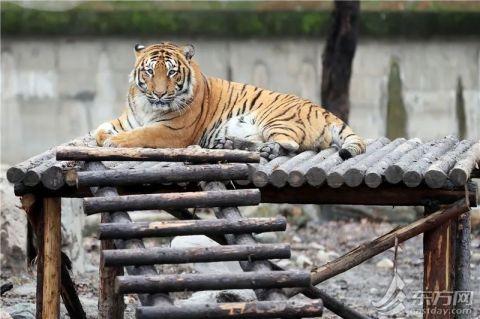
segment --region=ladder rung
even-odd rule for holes
[[[117,293],[127,294],[128,293],[150,293],[182,291],[186,290],[193,291],[233,289],[265,289],[291,287],[309,287],[311,283],[310,278],[310,273],[306,271],[271,271],[269,272],[252,272],[230,273],[206,274],[186,274],[170,275],[148,276],[120,276],[116,278],[115,288]]]
[[[138,319],[151,319],[155,318],[170,319],[193,319],[216,318],[274,318],[297,317],[307,318],[318,317],[322,315],[323,306],[321,300],[297,301],[287,300],[285,301],[267,301],[245,302],[210,304],[182,304],[181,306],[143,307],[137,308],[136,315]]]
[[[104,264],[106,266],[148,265],[157,264],[173,264],[197,262],[237,261],[242,260],[252,260],[283,259],[290,258],[291,254],[289,245],[281,244],[259,244],[254,246],[246,245],[237,245],[187,248],[164,248],[160,247],[140,249],[115,249],[102,251]]]
[[[260,191],[257,189],[245,189],[241,190],[209,191],[156,194],[151,194],[131,195],[112,197],[93,197],[84,199],[84,212],[88,215],[103,212],[128,211],[162,209],[187,208],[222,207],[242,206],[257,205],[260,201]]]
[[[131,223],[127,224],[123,223],[106,223],[100,224],[99,235],[99,239],[124,239],[154,237],[169,237],[185,235],[216,234],[259,233],[273,231],[284,231],[286,228],[286,219],[283,217],[275,218],[248,218],[237,220],[226,220],[222,219],[204,220],[183,220]]]

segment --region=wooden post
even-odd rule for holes
[[[61,203],[60,198],[43,198],[43,205],[44,210],[43,215],[43,270],[43,274],[42,278],[43,284],[42,290],[43,294],[42,307],[42,319],[52,319],[59,318],[60,310],[60,295],[61,289],[60,285],[61,271]]]
[[[124,275],[123,267],[103,267],[103,254],[99,257],[101,258],[99,270],[100,277],[98,307],[98,319],[123,319],[125,306],[123,300],[123,295],[115,292],[115,277]],[[115,249],[114,240],[101,240],[101,251],[108,249]],[[102,213],[101,218],[101,223],[107,223],[111,222],[110,215],[109,213]]]
[[[442,318],[442,319],[453,318],[453,296],[455,268],[455,245],[456,219],[452,219],[431,230],[424,233],[424,269],[423,292],[423,307],[424,313],[423,318],[427,319]],[[426,206],[424,211],[424,215],[428,215],[433,213],[440,207]]]
[[[470,274],[470,249],[471,244],[470,237],[471,229],[470,212],[466,212],[459,217],[457,225],[455,252],[456,250],[455,268],[456,272],[455,277],[454,291],[458,293],[464,293],[468,294],[469,298],[468,300],[459,300],[454,304],[455,310],[455,319],[468,319],[472,318],[473,311],[472,306],[469,301],[473,301]]]

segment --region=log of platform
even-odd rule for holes
[[[477,142],[466,152],[459,159],[450,172],[449,175],[450,180],[457,186],[464,185],[468,180],[473,169],[477,168],[478,170],[480,163],[480,142]]]
[[[234,206],[244,206],[255,205],[260,202],[260,193],[258,189],[246,189],[244,190],[212,191],[208,192],[197,192],[175,193],[158,194],[130,195],[114,197],[102,197],[88,198],[84,199],[84,210],[87,215],[103,212],[124,211],[149,210],[158,209],[191,208],[219,207]]]
[[[310,273],[305,271],[272,271],[270,272],[217,273],[213,274],[186,274],[172,275],[148,276],[120,276],[116,278],[115,288],[116,292],[123,294],[134,293],[153,293],[165,291],[173,292],[178,291],[195,291],[214,290],[237,289],[277,288],[292,287],[306,287],[310,286]]]
[[[156,161],[179,162],[204,163],[230,162],[243,163],[253,163],[261,161],[259,153],[240,150],[217,150],[197,148],[168,148],[160,149],[138,148],[103,148],[99,147],[95,148],[83,147],[58,147],[56,151],[57,160],[97,161]]]
[[[421,158],[431,147],[435,147],[438,143],[442,143],[443,140],[452,138],[449,135],[448,137],[436,139],[428,143],[420,144],[418,147],[414,148],[402,156],[392,165],[387,168],[385,172],[385,177],[388,182],[392,184],[396,184],[402,181],[405,171],[407,171],[412,164],[414,162]]]
[[[331,168],[328,172],[326,180],[328,185],[333,188],[337,188],[343,185],[345,181],[344,174],[345,176],[346,171],[358,163],[367,158],[378,150],[379,150],[391,141],[387,138],[379,138],[374,142],[368,145],[365,153],[356,156],[348,159],[343,162],[337,166]]]
[[[258,187],[263,187],[268,184],[269,179],[269,175],[270,175],[272,171],[291,158],[287,156],[281,156],[272,160],[264,165],[259,165],[258,169],[253,173],[251,178],[254,185]]]
[[[291,158],[276,168],[270,175],[269,180],[271,184],[277,187],[282,187],[286,184],[288,180],[289,174],[293,169],[301,163],[308,160],[317,154],[313,151],[305,151]]]
[[[454,147],[453,149],[442,156],[432,164],[429,166],[425,174],[425,180],[428,186],[434,188],[439,188],[443,186],[447,180],[449,172],[456,162],[460,155],[467,151],[474,143],[472,140],[463,140]]]
[[[348,169],[347,170],[344,175],[344,180],[347,185],[351,187],[356,187],[360,185],[364,179],[365,173],[367,169],[389,154],[400,145],[404,143],[406,140],[402,138],[399,138],[386,145],[379,150],[367,156],[362,160],[361,160]]]
[[[423,156],[413,163],[411,163],[405,171],[403,177],[403,183],[409,187],[415,187],[419,185],[423,180],[424,174],[429,165],[437,160],[441,156],[448,152],[458,141],[456,138],[448,137],[443,140],[437,144],[433,145]]]
[[[141,307],[137,308],[136,315],[138,319],[155,319],[159,318],[166,319],[175,319],[186,318],[193,319],[216,318],[310,318],[322,316],[322,304],[321,300],[307,301],[290,301],[266,301],[206,304],[199,303],[186,305],[163,307]]]
[[[325,182],[328,172],[332,169],[338,165],[342,164],[344,161],[337,153],[330,156],[323,161],[316,165],[309,168],[306,175],[306,179],[311,186],[320,186]],[[369,152],[372,146],[370,145],[377,145],[380,143],[379,140],[367,140],[367,152]]]
[[[7,170],[7,180],[11,183],[16,183],[21,182],[24,178],[27,171],[32,169],[52,159],[54,159],[55,155],[55,148],[51,148],[51,149],[30,158],[12,167]],[[86,135],[68,142],[62,145],[86,145],[94,141],[92,137],[88,134]]]
[[[212,247],[201,247],[177,249],[158,247],[143,249],[128,249],[106,250],[102,252],[104,259],[105,266],[134,265],[173,264],[197,262],[237,261],[242,260],[258,260],[290,258],[290,246],[282,244],[258,244],[254,246],[246,245],[216,246]]]
[[[78,187],[85,186],[120,186],[140,184],[155,184],[168,183],[208,181],[215,180],[219,181],[245,179],[249,178],[249,168],[247,164],[210,164],[208,165],[184,165],[177,167],[138,169],[120,170],[116,169],[112,170],[88,172],[90,171],[77,172],[76,181],[69,181],[69,184],[77,185]]]
[[[294,187],[298,187],[302,185],[306,182],[306,175],[309,169],[313,166],[317,165],[333,154],[338,151],[333,147],[320,151],[319,153],[303,163],[301,163],[295,167],[291,170],[288,176],[288,181],[290,186]]]
[[[397,161],[404,155],[413,149],[419,146],[422,140],[416,138],[407,141],[399,146],[394,150],[381,159],[375,164],[366,171],[364,180],[366,185],[372,188],[376,188],[382,183],[383,177],[387,168]]]
[[[389,249],[395,245],[395,239],[397,238],[399,243],[405,241],[422,233],[429,231],[438,227],[453,219],[457,218],[462,214],[470,210],[468,200],[462,199],[449,206],[444,209],[419,219],[411,224],[394,230],[367,243],[360,245],[346,254],[322,266],[313,268],[311,273],[312,285],[316,285],[324,281],[348,270],[360,264],[374,256]],[[292,296],[302,291],[302,289],[289,289],[288,295]]]
[[[286,219],[283,217],[275,218],[249,218],[236,221],[220,220],[187,220],[148,222],[140,222],[129,224],[108,223],[100,224],[99,235],[99,239],[123,239],[153,237],[168,237],[189,235],[212,234],[228,234],[251,233],[258,233],[274,231],[284,231],[286,228]]]

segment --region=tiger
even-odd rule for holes
[[[136,44],[134,50],[136,59],[133,70],[130,74],[126,108],[118,118],[100,125],[94,132],[97,145],[107,147],[182,148],[195,145],[205,148],[223,148],[230,139],[245,140],[256,144],[267,159],[272,159],[284,153],[293,153],[308,150],[318,151],[334,146],[339,149],[339,156],[344,160],[365,152],[366,147],[363,138],[353,132],[351,128],[335,115],[311,101],[292,95],[272,91],[247,84],[238,83],[203,75],[199,65],[192,59],[195,52],[193,45],[180,46],[169,42],[164,42],[147,46]]]

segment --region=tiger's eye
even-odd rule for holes
[[[176,71],[175,70],[171,70],[168,72],[168,76],[170,77],[176,74]]]
[[[146,69],[146,71],[149,75],[153,75],[153,70],[151,69]]]

